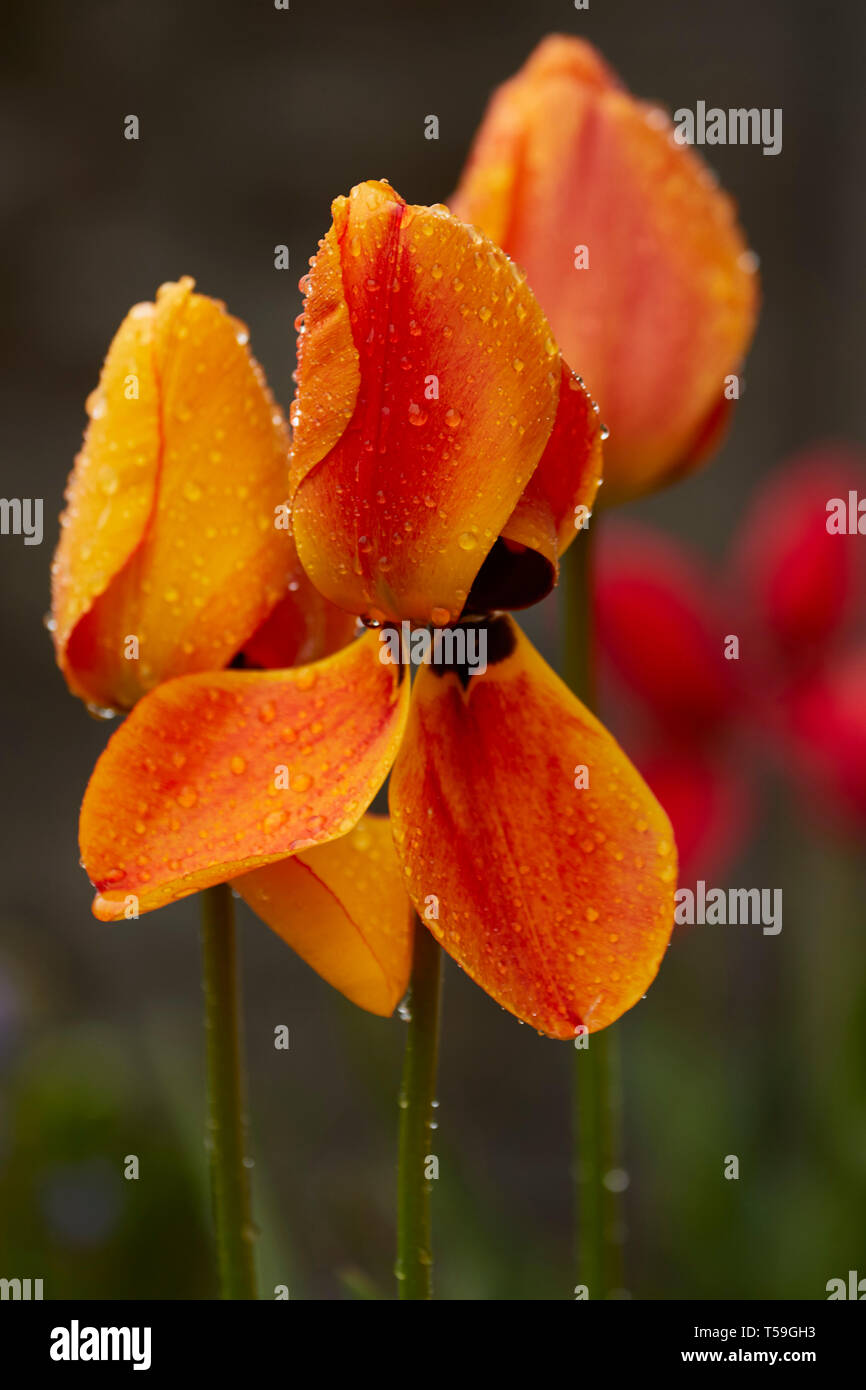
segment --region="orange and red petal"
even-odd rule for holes
[[[320,594],[308,578],[300,563],[296,561],[286,593],[245,645],[242,654],[244,666],[271,669],[283,668],[315,662],[339,650],[350,642],[355,634],[357,622],[354,616],[338,608]]]
[[[438,207],[409,206],[386,184],[367,182],[333,204],[334,220],[310,272],[299,355],[298,393],[293,414],[293,524],[300,557],[312,581],[335,604],[366,617],[442,624],[459,617],[480,566],[514,511],[549,441],[560,397],[560,356],[545,319],[522,276],[497,246]]]
[[[475,579],[468,603],[468,612],[528,607],[546,596],[558,579],[560,557],[578,536],[591,515],[601,481],[603,428],[597,407],[579,377],[562,360],[559,402],[554,426],[540,460],[515,509]]]
[[[605,505],[665,484],[706,451],[712,426],[721,424],[727,375],[737,373],[753,333],[757,309],[757,279],[731,202],[693,150],[676,142],[667,116],[630,96],[591,46],[578,39],[554,36],[542,42],[519,73],[494,93],[451,208],[500,243],[522,268],[550,321],[563,354],[585,378],[612,433],[605,450]]]
[[[725,659],[726,624],[701,564],[685,547],[648,527],[618,524],[605,531],[600,544],[596,591],[597,630],[600,648],[627,689],[637,696],[657,719],[675,731],[679,738],[715,727],[729,717],[742,693],[735,663]]]
[[[396,848],[415,907],[446,950],[503,1006],[547,1035],[566,1039],[582,1024],[592,1031],[610,1024],[642,997],[657,972],[672,930],[677,856],[668,819],[643,780],[609,734],[548,667],[510,618],[499,616],[487,624],[487,671],[474,675],[425,666],[416,678],[408,727],[390,781],[390,804]]]
[[[133,308],[110,347],[100,382],[88,404],[91,420],[67,490],[68,503],[55,564],[53,601],[57,657],[72,690],[94,703],[126,708],[159,681],[192,671],[217,669],[228,663],[282,595],[295,557],[288,531],[277,527],[277,509],[288,500],[288,429],[248,348],[246,330],[219,302],[194,293],[191,279],[162,286],[155,304]]]
[[[252,869],[346,834],[364,813],[390,769],[406,719],[408,687],[403,668],[381,663],[375,634],[369,635],[316,665],[271,672],[228,671],[182,677],[162,685],[141,701],[113,736],[92,774],[81,811],[80,842],[83,863],[96,889],[94,914],[106,921],[124,916],[131,896],[140,912],[150,910]]]
[[[396,857],[388,818],[368,814],[344,837],[243,875],[233,885],[256,913],[322,977],[354,1003],[378,1015],[389,1016],[407,991],[412,957],[413,913]]]
[[[97,633],[78,635],[76,653],[70,656],[69,645],[84,619],[139,546],[153,509],[159,468],[161,429],[161,408],[154,362],[155,305],[146,303],[135,306],[120,325],[108,351],[97,388],[87,401],[89,425],[66,490],[67,509],[61,519],[61,534],[52,569],[52,612],[57,660],[72,692],[97,703],[115,703],[115,695],[130,677],[122,667],[122,652],[112,653],[108,672],[98,647]],[[137,391],[137,398],[127,399],[127,391]]]

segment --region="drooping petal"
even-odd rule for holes
[[[589,43],[556,35],[542,42],[519,73],[494,93],[451,208],[495,240],[522,266],[551,323],[562,353],[585,378],[612,433],[605,450],[605,504],[663,485],[707,452],[726,412],[726,377],[737,372],[753,333],[757,301],[756,277],[731,202],[693,151],[676,141],[665,114],[631,97]]]
[[[847,528],[850,491],[861,497],[866,493],[866,468],[863,457],[845,446],[827,446],[811,450],[782,467],[767,480],[751,503],[736,546],[733,574],[743,597],[743,612],[749,618],[756,641],[770,641],[774,656],[782,661],[788,677],[799,679],[812,672],[828,656],[834,642],[857,611],[864,595],[863,544],[855,526],[853,533],[835,530],[835,515],[839,508]]]
[[[741,695],[736,663],[725,659],[726,626],[703,568],[686,547],[645,526],[611,524],[601,538],[595,598],[599,647],[627,688],[645,704],[654,716],[682,738],[711,728],[728,719]]]
[[[97,891],[94,913],[105,921],[123,917],[131,894],[140,912],[156,908],[207,886],[347,833],[367,808],[391,767],[405,721],[409,694],[402,667],[381,663],[374,633],[316,665],[268,672],[227,671],[187,676],[163,684],[141,701],[113,736],[93,772],[81,809],[80,838],[82,860]]]
[[[442,624],[459,617],[482,562],[511,518],[549,442],[562,392],[562,361],[547,324],[523,277],[496,246],[440,208],[409,206],[387,185],[367,182],[333,204],[334,221],[311,268],[300,347],[292,470],[294,530],[301,559],[315,586],[341,607],[366,617]],[[578,490],[598,426],[594,413],[583,410],[588,439],[576,439],[571,491]],[[577,410],[570,410],[567,429],[576,434]],[[565,526],[557,507],[556,527]]]
[[[594,1031],[612,1022],[642,997],[656,973],[673,927],[676,856],[668,818],[615,741],[543,661],[511,619],[501,616],[487,624],[487,671],[474,675],[433,666],[421,668],[416,680],[407,731],[391,776],[390,801],[395,841],[414,905],[449,953],[504,1007],[550,1036],[568,1038],[581,1023]]]
[[[368,814],[346,836],[241,876],[233,884],[255,912],[323,978],[359,1006],[381,1016],[389,1016],[408,989],[412,952],[413,914],[396,857],[388,818]]]
[[[216,301],[194,293],[191,279],[161,288],[154,303],[134,307],[110,347],[98,388],[87,403],[91,419],[69,485],[52,583],[57,658],[71,689],[92,703],[126,709],[155,684],[172,676],[225,666],[267,615],[285,589],[294,554],[288,532],[275,526],[275,513],[287,500],[289,440],[286,424],[248,350],[246,329]]]

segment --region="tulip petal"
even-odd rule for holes
[[[71,688],[90,702],[124,708],[159,681],[194,670],[218,669],[228,663],[282,595],[295,556],[288,532],[275,527],[275,511],[287,502],[289,438],[286,425],[248,348],[246,329],[216,301],[194,293],[192,280],[162,286],[155,303],[133,308],[110,347],[100,382],[89,402],[90,423],[68,487],[68,503],[54,569],[55,644],[59,663]]]
[[[138,899],[138,911],[149,910],[236,875],[347,833],[367,808],[387,774],[398,746],[408,707],[408,681],[403,680],[404,668],[380,662],[374,633],[316,665],[275,672],[228,671],[188,676],[163,684],[141,701],[114,735],[93,772],[82,806],[80,829],[81,858],[97,891],[94,913],[105,921],[123,917],[130,894]]]
[[[320,975],[354,1003],[378,1015],[389,1016],[407,991],[412,957],[413,914],[396,857],[388,818],[368,814],[345,837],[241,876],[233,885],[257,914]]]
[[[334,653],[350,642],[355,634],[357,619],[329,602],[312,584],[297,561],[289,583],[289,590],[245,645],[241,655],[243,667],[277,669],[312,663]]]
[[[487,671],[476,675],[429,666],[416,679],[408,726],[390,781],[390,804],[396,848],[415,907],[448,952],[503,1006],[547,1035],[566,1039],[581,1023],[593,1031],[608,1025],[641,998],[657,971],[673,927],[676,857],[668,818],[614,740],[548,667],[510,618],[500,616],[487,623]],[[581,768],[588,769],[588,786],[576,787]]]
[[[519,73],[494,93],[451,208],[495,240],[524,270],[551,323],[562,353],[585,378],[612,433],[605,451],[605,505],[664,484],[704,453],[724,413],[726,376],[737,372],[750,340],[756,319],[757,279],[731,203],[693,150],[676,142],[666,114],[631,97],[589,44],[557,35],[542,42]]]
[[[367,183],[333,204],[334,220],[311,269],[300,349],[292,465],[293,523],[300,558],[314,584],[337,605],[369,618],[444,624],[460,615],[480,566],[509,519],[542,456],[554,425],[561,389],[560,357],[543,315],[521,275],[497,247],[440,208],[410,207],[388,185]]]
[[[679,882],[685,886],[701,878],[708,882],[717,882],[747,845],[756,817],[758,799],[755,779],[740,767],[736,751],[730,750],[727,760],[714,751],[682,746],[654,753],[649,759],[640,761],[641,772],[671,820],[679,858]]]
[[[866,823],[866,648],[854,650],[815,678],[791,690],[785,702],[786,727],[785,768],[795,772],[803,786],[803,804],[820,809],[832,821],[848,821],[861,830]]]
[[[592,511],[601,481],[603,430],[597,408],[579,377],[561,360],[561,387],[556,420],[543,454],[518,503],[474,581],[467,610],[484,612],[530,606],[546,596],[558,579],[560,557],[576,537]]]
[[[617,524],[606,529],[600,545],[595,598],[599,645],[621,680],[663,724],[676,730],[678,738],[716,727],[728,719],[737,698],[736,665],[724,658],[726,628],[702,568],[686,547],[647,527]]]
[[[827,657],[833,644],[856,613],[863,594],[864,567],[862,538],[855,531],[836,534],[828,529],[830,501],[838,500],[847,526],[849,491],[860,497],[866,492],[866,471],[862,455],[842,446],[826,446],[811,450],[779,469],[762,487],[750,506],[735,553],[735,573],[744,599],[743,612],[753,622],[756,638],[765,643],[768,636],[789,677],[809,676]]]
[[[86,402],[90,421],[66,491],[67,511],[61,519],[61,535],[52,570],[52,607],[56,658],[72,691],[88,699],[113,704],[114,681],[101,682],[93,640],[88,654],[84,638],[79,638],[81,652],[71,661],[68,647],[80,624],[141,543],[155,499],[160,447],[160,412],[153,353],[155,305],[139,304],[128,313],[110,346],[97,390]],[[123,392],[137,383],[138,399],[127,401]],[[117,668],[122,662],[122,651],[111,664]]]

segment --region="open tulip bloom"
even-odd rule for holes
[[[132,917],[226,882],[325,979],[361,1007],[388,1016],[404,994],[428,932],[495,1001],[542,1033],[561,1040],[606,1028],[646,993],[671,937],[677,856],[668,816],[612,736],[544,662],[510,615],[550,593],[567,547],[588,545],[584,526],[601,483],[604,430],[591,389],[613,429],[611,501],[660,486],[693,464],[719,433],[725,373],[736,369],[754,325],[755,279],[728,201],[653,112],[629,96],[586,44],[553,38],[493,100],[453,206],[408,206],[387,182],[365,182],[333,203],[333,220],[306,275],[292,441],[236,321],[184,280],[131,311],[111,345],[74,472],[54,574],[55,646],[68,686],[92,706],[131,711],[96,764],[82,806],[79,842],[101,920]],[[405,638],[432,630],[434,659],[410,676]],[[575,226],[596,260],[591,276],[574,267]],[[367,810],[389,776],[390,819]],[[417,1063],[432,1088],[436,1047]]]
[[[408,207],[388,185],[370,183],[339,200],[309,275],[300,350],[290,485],[294,541],[307,575],[325,599],[370,623],[471,624],[485,633],[488,667],[475,673],[457,663],[423,666],[414,683],[376,629],[312,665],[277,670],[209,669],[159,683],[136,704],[96,765],[81,811],[81,853],[97,892],[94,911],[106,921],[149,910],[230,879],[258,914],[331,983],[374,1013],[390,1014],[407,988],[411,954],[411,903],[445,948],[497,1001],[541,1032],[561,1038],[608,1025],[643,995],[657,970],[671,931],[676,854],[665,814],[613,739],[552,673],[503,609],[536,601],[552,587],[560,553],[576,536],[574,508],[591,507],[600,476],[602,431],[594,404],[562,358],[524,278],[496,246],[440,208]],[[246,580],[231,555],[235,492],[256,462],[215,435],[221,415],[219,382],[210,374],[208,409],[198,414],[198,455],[223,452],[230,488],[201,490],[206,528],[220,490],[230,493],[218,528],[237,612]],[[178,530],[161,544],[196,582],[199,527],[182,483]],[[281,502],[274,489],[263,494],[254,531],[261,549],[292,544],[276,528]],[[109,398],[108,369],[101,388],[100,432],[130,404]],[[390,823],[364,814],[390,771]],[[105,460],[90,440],[79,464],[80,486]],[[250,636],[226,624],[225,661]],[[210,360],[205,336],[189,347],[190,363]],[[169,373],[179,398],[194,384]],[[103,699],[108,686],[94,677],[92,695]],[[148,582],[152,593],[169,581],[161,573]],[[266,596],[249,626],[263,622]],[[183,609],[191,635],[198,619]]]

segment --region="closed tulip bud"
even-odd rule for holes
[[[519,73],[494,93],[450,210],[490,236],[524,269],[566,359],[583,376],[611,433],[605,451],[603,502],[607,504],[659,488],[695,466],[719,440],[739,383],[732,383],[753,335],[758,296],[754,257],[748,251],[731,202],[693,150],[678,142],[666,113],[631,96],[588,43],[554,35],[542,42]]]

